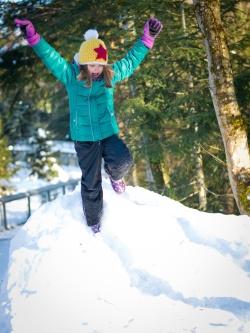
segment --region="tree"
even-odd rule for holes
[[[247,137],[247,132],[244,123],[236,98],[228,47],[226,37],[221,19],[220,4],[220,0],[194,0],[195,10],[197,21],[204,38],[208,62],[209,78],[209,84],[214,107],[222,136],[226,154],[229,177],[233,193],[238,207],[241,214],[246,214],[250,215],[249,197],[250,193],[250,158]]]
[[[14,172],[14,168],[10,168],[10,165],[12,161],[11,153],[9,149],[8,148],[8,143],[6,137],[2,136],[2,124],[0,120],[0,180],[4,179],[5,180],[6,180],[11,177],[11,176]],[[0,184],[0,195],[5,194],[6,190],[6,186]]]
[[[44,178],[51,181],[54,177],[58,176],[57,165],[55,155],[56,154],[51,151],[51,147],[47,137],[48,133],[42,129],[40,127],[37,131],[35,136],[30,138],[29,142],[32,146],[32,152],[28,156],[28,162],[31,167],[31,171],[30,175],[34,175],[40,178]]]
[[[192,0],[142,0],[104,1],[58,0],[49,1],[39,0],[23,0],[25,1],[3,3],[4,15],[0,21],[1,47],[0,58],[0,95],[4,108],[3,122],[9,142],[15,137],[32,136],[38,127],[51,131],[51,138],[66,138],[68,131],[68,100],[64,89],[45,68],[29,47],[24,47],[22,37],[15,34],[13,20],[17,16],[29,18],[35,25],[39,33],[67,59],[71,61],[82,40],[81,35],[87,28],[96,27],[109,49],[109,62],[112,63],[123,56],[135,40],[140,37],[145,20],[152,14],[159,18],[163,23],[164,27],[147,59],[129,80],[117,86],[115,101],[118,119],[121,126],[121,134],[132,149],[135,159],[133,179],[138,185],[145,186],[165,194],[194,208],[227,213],[238,213],[229,190],[229,181],[223,144],[208,86],[206,55],[194,13]],[[236,80],[237,95],[242,112],[248,122],[249,108],[249,73],[247,73],[249,54],[247,50],[249,38],[247,27],[246,8],[236,0],[222,0],[222,19],[227,28],[227,33],[231,49],[231,58]],[[37,113],[41,109],[41,117]],[[30,104],[30,108],[23,107]]]

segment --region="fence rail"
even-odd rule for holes
[[[72,190],[76,187],[79,182],[79,179],[73,179],[66,182],[60,182],[56,184],[50,185],[36,189],[30,190],[28,191],[2,197],[0,197],[0,231],[7,230],[14,227],[25,223],[30,216],[32,212],[43,204],[47,202],[51,201],[55,199],[60,195],[64,195],[68,191]]]

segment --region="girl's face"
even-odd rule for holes
[[[87,66],[89,74],[94,78],[97,78],[103,71],[103,65],[97,64],[88,64]]]

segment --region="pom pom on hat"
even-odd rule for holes
[[[108,58],[108,54],[107,49],[104,42],[100,39],[98,39],[99,34],[98,34],[97,30],[93,29],[90,29],[86,31],[84,35],[85,41],[81,44],[79,52],[76,56],[76,58],[75,58],[79,65],[90,64],[96,64],[107,65]]]
[[[97,31],[98,30],[92,29],[90,29],[86,31],[83,36],[84,36],[84,38],[86,41],[93,38],[96,39],[98,39],[99,35]]]

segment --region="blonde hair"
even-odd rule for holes
[[[91,76],[88,71],[87,65],[80,65],[80,72],[78,76],[77,77],[78,80],[86,80],[86,87],[91,87],[92,85],[92,80]],[[103,75],[106,87],[111,88],[112,86],[112,82],[111,82],[114,75],[114,72],[110,65],[104,65],[103,68]]]

